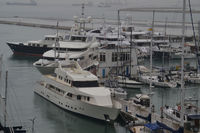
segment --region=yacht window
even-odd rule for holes
[[[77,95],[77,100],[81,100],[81,96],[79,95]]]
[[[77,87],[98,87],[99,86],[97,81],[72,81],[72,86]]]
[[[180,114],[177,112],[176,111],[176,115],[179,119],[180,118]]]
[[[93,54],[91,54],[90,53],[89,58],[93,56]]]
[[[95,30],[90,33],[101,33],[100,30]]]
[[[87,97],[87,101],[90,101],[90,97]]]
[[[75,36],[71,36],[71,40],[74,41],[80,41],[85,42],[86,41],[86,37],[81,37]]]
[[[62,40],[61,36],[59,39],[59,37],[54,39],[56,39],[56,41]]]
[[[82,60],[84,59],[84,56],[83,56],[78,59]]]
[[[93,60],[97,58],[97,56],[95,56],[94,55]]]
[[[105,53],[100,53],[100,61],[106,62],[104,61],[106,61],[106,57]]]
[[[30,42],[29,44],[28,42],[28,46],[31,46]]]
[[[150,100],[148,99],[143,100],[142,98],[141,103],[141,105],[148,107],[150,107]]]
[[[92,41],[93,37],[88,37],[87,39],[87,43],[88,42]]]
[[[47,47],[47,45],[43,45],[43,47]]]
[[[67,96],[72,97],[74,95],[71,93],[67,93]]]
[[[65,38],[65,40],[69,40],[70,36],[68,35],[66,35]]]
[[[40,47],[39,43],[38,45],[37,43],[37,47]]]
[[[68,50],[65,48],[59,48],[61,47],[55,49],[58,50],[60,52],[66,52]]]
[[[69,51],[83,51],[87,50],[87,48],[83,48],[79,49],[77,48],[75,49],[71,48],[66,49]]]
[[[35,47],[35,44],[32,44],[33,47]]]

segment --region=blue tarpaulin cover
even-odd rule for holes
[[[183,133],[183,128],[180,127],[178,130],[174,130],[166,125],[157,121],[156,123],[148,123],[144,125],[144,126],[148,128],[152,131],[161,130],[159,129],[164,129],[170,131],[172,133]]]
[[[152,131],[160,129],[163,129],[156,123],[148,123],[144,125],[146,127],[152,130]]]

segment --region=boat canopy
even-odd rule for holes
[[[188,118],[192,120],[200,120],[200,114],[198,115],[188,115]]]

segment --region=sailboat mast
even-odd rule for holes
[[[4,112],[4,127],[6,127],[7,123],[6,125],[7,121],[7,85],[8,87],[7,83],[8,71],[6,71],[6,75],[5,86],[5,94],[4,105],[5,103]]]
[[[184,86],[184,52],[185,36],[185,16],[186,4],[186,0],[183,0],[183,5],[182,20],[182,49],[181,64],[181,94],[180,92],[181,96],[181,107],[180,114],[181,122],[181,126],[184,127],[184,99],[185,95]]]
[[[152,92],[152,51],[153,41],[154,27],[154,23],[155,11],[153,11],[153,15],[152,28],[151,38],[150,51],[150,93]],[[152,110],[152,95],[150,94],[151,96],[150,97],[150,113]]]
[[[58,47],[58,51],[60,50],[59,41],[58,32],[58,28],[59,22],[57,20],[57,29],[56,33],[57,31],[56,36],[56,47]],[[58,58],[59,56],[59,52],[58,53]],[[56,49],[55,50],[56,52]]]
[[[119,49],[119,45],[120,41],[119,43],[120,31],[120,25],[121,27],[120,22],[120,12],[118,9],[118,32],[117,37],[118,35],[117,45],[118,43],[117,48],[117,61],[116,74],[119,75],[119,67],[118,69],[119,65],[119,60],[120,56]]]
[[[85,17],[84,10],[85,6],[84,8],[84,3],[82,3],[82,9],[81,18],[84,19]],[[81,28],[84,32],[85,30],[85,20],[83,20],[83,22],[81,24]]]
[[[130,58],[130,79],[132,74],[131,71],[132,73],[132,62],[131,64],[132,60],[132,31],[133,33],[132,29],[133,30],[131,26],[131,30],[130,43],[130,55],[129,60]]]
[[[198,42],[197,47],[199,50],[200,42],[200,21],[198,21]],[[199,74],[200,69],[199,71],[200,65],[200,59],[198,57],[198,66],[197,71]],[[200,56],[199,53],[198,54],[197,52],[198,56]]]

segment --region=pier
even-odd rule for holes
[[[150,109],[145,107],[134,104],[133,102],[122,99],[119,99],[119,101],[122,105],[122,109],[120,115],[124,115],[120,117],[124,117],[125,121],[129,127],[133,126],[144,126],[144,124],[149,123],[149,121],[142,119],[136,116],[139,114],[139,115],[144,117],[148,117],[150,113]],[[157,112],[156,113],[154,109],[151,109],[151,123],[155,123],[157,121],[166,125],[174,130],[178,130],[180,126],[180,122],[179,124],[177,121],[164,117]],[[186,130],[188,129],[184,129],[184,133],[191,133],[193,132]],[[137,120],[141,121],[139,122],[141,123],[137,123]]]

